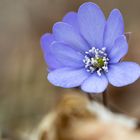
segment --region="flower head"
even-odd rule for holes
[[[91,93],[99,93],[104,91],[107,87],[109,83],[117,87],[125,86],[134,82],[140,77],[140,67],[138,64],[131,62],[119,62],[126,54],[128,50],[128,44],[126,38],[124,34],[124,24],[122,15],[118,9],[114,9],[110,14],[107,21],[101,9],[95,4],[91,2],[87,2],[80,6],[78,12],[71,12],[66,15],[61,22],[57,22],[53,27],[53,33],[43,35],[41,39],[41,44],[44,54],[45,59],[49,69],[48,79],[53,85],[65,88],[69,88],[81,86],[81,90]]]

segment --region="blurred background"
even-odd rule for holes
[[[55,106],[62,94],[63,93],[68,92],[68,90],[64,89],[57,88],[50,84],[47,79],[46,65],[44,61],[40,46],[40,36],[46,32],[50,32],[53,25],[56,21],[60,21],[65,14],[69,11],[76,11],[81,4],[87,0],[17,0],[0,0],[0,133],[3,138],[11,137],[12,140],[16,139],[16,132],[28,128],[33,128],[37,122],[39,122],[44,115],[51,109]],[[126,31],[131,31],[132,33],[129,44],[129,52],[125,59],[128,60],[135,61],[140,64],[140,1],[138,0],[89,0],[98,4],[99,4],[107,16],[112,9],[116,8],[120,9],[124,16]],[[109,99],[110,105],[129,115],[136,117],[140,119],[140,80],[131,85],[123,88],[110,87],[108,91],[109,93]]]

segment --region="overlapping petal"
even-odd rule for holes
[[[68,88],[77,87],[81,85],[82,83],[90,74],[85,71],[85,69],[75,69],[65,68],[61,68],[63,69],[58,69],[49,73],[48,76],[48,80],[53,84],[56,86],[62,87],[64,88]]]
[[[125,36],[124,35],[120,36],[115,42],[114,45],[111,50],[109,54],[110,62],[111,63],[116,63],[120,61],[120,59],[126,55],[128,51],[128,44]]]
[[[106,46],[108,51],[110,51],[116,39],[120,36],[124,34],[124,23],[123,18],[121,13],[118,9],[114,9],[110,14],[106,24],[104,36],[104,46]]]
[[[69,24],[73,26],[74,29],[78,31],[79,29],[78,21],[77,17],[77,13],[75,12],[70,12],[68,13],[67,13],[64,17],[62,21]]]
[[[55,42],[54,36],[52,34],[48,33],[44,34],[41,38],[41,46],[43,50],[43,52],[44,52],[48,51],[49,47],[54,40]]]
[[[99,93],[103,92],[106,88],[108,84],[108,81],[105,75],[103,73],[102,76],[99,76],[95,73],[93,73],[89,78],[85,80],[83,84],[81,85],[81,89],[86,92],[91,93]]]
[[[100,8],[95,4],[92,3],[92,2],[88,2],[80,6],[79,10],[78,11],[78,20],[80,28],[81,33],[86,40],[87,40],[91,47],[95,46],[98,47],[102,47],[103,43],[103,36],[105,24],[106,23],[104,15]]]
[[[51,44],[54,40],[54,36],[51,34],[48,33],[44,34],[41,38],[41,45],[43,52],[45,60],[48,65],[50,70],[51,70],[61,67],[61,65],[53,56],[50,50],[51,49],[50,46]]]
[[[138,64],[131,62],[120,62],[122,63],[118,63],[116,64],[110,65],[109,70],[110,71],[106,74],[108,79],[111,84],[117,87],[120,87],[128,85],[136,81],[140,76],[140,66]]]
[[[69,46],[59,42],[54,42],[56,43],[52,43],[51,48],[51,52],[56,59],[62,64],[63,64],[63,66],[78,68],[80,67],[84,67],[83,59],[84,57],[82,54],[76,51]]]
[[[77,30],[74,29],[73,26],[70,25],[66,23],[62,22],[59,22],[55,24],[53,28],[53,32],[56,40],[59,41],[65,42],[66,43],[71,46],[75,49],[80,51],[84,51],[88,50],[89,46],[88,48],[88,45],[83,39]]]

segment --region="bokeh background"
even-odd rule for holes
[[[46,79],[47,75],[46,69],[46,65],[44,61],[40,46],[40,38],[43,33],[47,32],[51,32],[52,27],[55,22],[61,20],[64,15],[69,11],[76,11],[81,4],[87,0],[17,0],[0,0],[0,136],[4,138],[8,137],[12,140],[17,139],[17,132],[21,131],[28,128],[33,128],[50,109],[54,107],[63,93],[68,92],[68,90],[64,89],[57,88],[51,85]],[[89,0],[98,4],[99,4],[107,16],[111,10],[115,8],[119,8],[123,14],[125,22],[126,28],[126,32],[131,30],[132,34],[129,43],[129,52],[125,59],[135,61],[140,64],[140,1],[138,0]],[[131,85],[123,88],[110,87],[108,91],[109,95],[108,100],[109,98],[110,105],[129,115],[136,117],[140,119],[140,80]]]

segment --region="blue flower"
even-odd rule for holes
[[[91,93],[100,93],[104,91],[107,87],[109,83],[114,86],[119,87],[125,86],[134,82],[140,77],[140,67],[138,64],[131,62],[121,62],[120,60],[127,54],[128,50],[128,44],[126,38],[124,34],[124,24],[122,15],[118,9],[114,9],[110,14],[107,21],[101,9],[95,4],[91,2],[88,2],[81,5],[77,13],[73,12],[68,13],[63,19],[62,22],[57,22],[53,27],[53,33],[51,34],[48,33],[42,36],[41,40],[41,44],[43,51],[45,60],[48,65],[49,70],[48,79],[51,83],[57,86],[65,88],[79,87],[80,86],[83,91]]]

